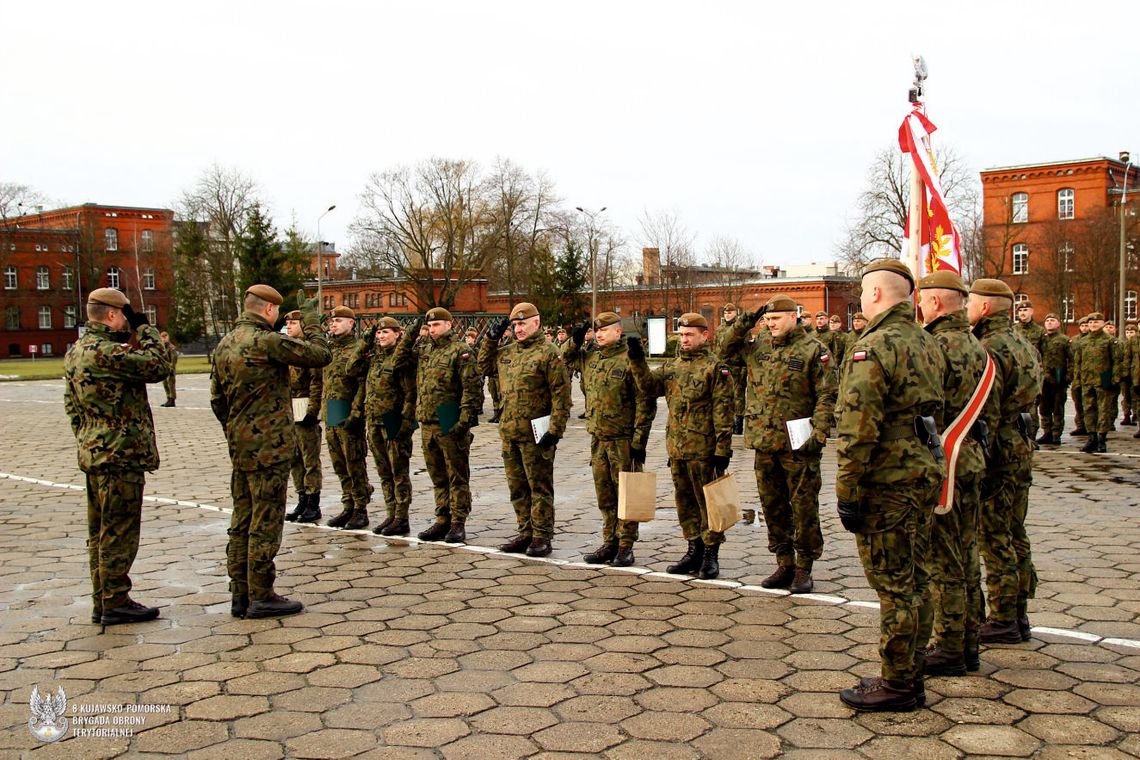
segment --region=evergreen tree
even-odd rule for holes
[[[206,335],[207,287],[207,269],[204,265],[208,255],[208,241],[204,224],[193,221],[176,222],[173,256],[173,277],[172,302],[167,329],[177,344],[192,342]]]
[[[562,306],[562,311],[559,317],[559,324],[565,324],[583,318],[584,298],[581,291],[587,283],[586,272],[586,261],[583,252],[576,241],[570,239],[562,253],[555,262],[555,287],[559,302]]]
[[[272,286],[287,299],[282,306],[282,314],[295,305],[295,292],[301,285],[303,280],[301,272],[294,261],[290,261],[284,244],[279,241],[271,219],[262,209],[259,203],[255,203],[249,211],[237,242],[237,260],[239,267],[238,285],[241,293],[251,285],[260,283]]]

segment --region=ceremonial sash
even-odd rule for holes
[[[955,485],[957,463],[961,445],[969,434],[988,398],[993,386],[996,372],[995,365],[987,351],[986,356],[987,362],[980,381],[966,405],[959,414],[940,436],[946,456],[947,469],[938,504],[935,509],[935,514],[945,514],[952,509]]]

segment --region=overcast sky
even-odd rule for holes
[[[501,154],[528,169],[548,171],[567,206],[606,207],[632,245],[640,243],[637,219],[643,209],[674,211],[697,236],[699,250],[715,235],[735,237],[763,264],[788,264],[831,260],[875,152],[894,144],[912,75],[911,53],[923,53],[929,66],[928,115],[940,128],[935,140],[953,147],[972,168],[1140,152],[1140,59],[1136,2],[914,2],[898,3],[618,2],[280,2],[65,2],[4,2],[2,63],[6,95],[0,147],[0,181],[25,183],[59,201],[170,207],[212,162],[239,169],[257,181],[280,228],[295,214],[310,236],[321,211],[335,203],[320,230],[342,250],[352,244],[347,232],[368,174],[435,155],[488,163]]]

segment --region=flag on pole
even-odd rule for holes
[[[935,271],[948,270],[961,274],[961,260],[959,235],[950,218],[932,150],[930,135],[938,128],[925,116],[922,104],[917,104],[901,125],[899,131],[899,142],[902,152],[911,156],[915,181],[911,183],[912,190],[919,189],[918,198],[912,200],[904,235],[906,242],[903,250],[914,250],[914,241],[909,238],[917,225],[918,230],[917,260],[910,263],[916,279]],[[909,216],[917,211],[920,217],[916,224]]]

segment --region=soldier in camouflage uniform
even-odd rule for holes
[[[1063,431],[1067,388],[1072,379],[1071,356],[1071,346],[1069,338],[1060,330],[1060,322],[1056,314],[1051,313],[1046,315],[1044,323],[1045,333],[1041,341],[1043,383],[1040,404],[1040,417],[1043,434],[1037,439],[1037,444],[1050,445],[1058,445]]]
[[[1088,332],[1088,317],[1082,317],[1078,322],[1079,333],[1070,340],[1070,362],[1072,378],[1072,384],[1070,390],[1074,405],[1075,428],[1070,434],[1074,436],[1083,436],[1088,435],[1084,422],[1083,391],[1081,385],[1081,380],[1076,370],[1079,363],[1080,349]]]
[[[937,643],[924,654],[924,675],[959,676],[979,668],[979,630],[984,613],[977,539],[980,482],[986,465],[976,421],[973,429],[962,441],[955,464],[955,480],[952,508],[944,514],[934,514],[927,561],[930,583],[925,587],[917,650],[925,647],[934,631],[938,632]],[[957,274],[944,270],[925,275],[918,284],[921,310],[927,332],[935,338],[942,349],[946,366],[944,422],[948,428],[963,412],[981,383],[987,364],[987,353],[971,332],[965,306],[968,290]]]
[[[473,351],[455,335],[450,311],[436,306],[425,314],[427,338],[422,340],[416,367],[416,419],[421,427],[421,444],[426,467],[433,484],[435,504],[435,522],[417,536],[426,541],[444,540],[451,543],[461,543],[466,541],[465,525],[471,510],[470,472],[469,457],[473,436],[470,429],[477,424],[477,412],[481,403],[479,374]],[[412,366],[415,330],[408,331],[398,342],[394,367],[400,369]]]
[[[1107,320],[1103,331],[1108,334],[1113,342],[1113,350],[1116,369],[1113,378],[1114,388],[1112,394],[1109,431],[1116,431],[1116,420],[1120,411],[1119,407],[1124,386],[1124,379],[1120,369],[1124,367],[1124,343],[1123,338],[1118,337],[1116,325]]]
[[[768,532],[768,549],[776,557],[777,569],[760,584],[766,588],[788,588],[793,593],[810,593],[813,589],[812,566],[822,553],[823,538],[820,526],[818,496],[822,484],[820,462],[827,435],[834,421],[833,414],[837,391],[837,378],[830,350],[799,327],[796,318],[797,304],[787,295],[776,295],[758,312],[742,314],[724,343],[721,355],[744,358],[750,390],[746,411],[745,444],[756,452],[754,466],[758,492]],[[786,422],[810,417],[813,433],[798,449],[791,449]],[[762,315],[768,325],[768,333],[750,345],[746,341],[749,331]]]
[[[1117,383],[1121,371],[1118,352],[1113,339],[1104,329],[1105,325],[1104,315],[1098,311],[1088,315],[1088,333],[1083,339],[1074,361],[1074,375],[1081,383],[1085,425],[1089,435],[1088,441],[1081,450],[1086,453],[1105,453],[1107,434],[1115,418],[1114,402],[1118,388]]]
[[[842,324],[842,318],[838,315],[834,314],[829,317],[828,323],[830,331],[835,338],[831,346],[832,352],[832,357],[835,367],[842,367],[842,362],[846,348],[848,344],[850,336],[844,330]]]
[[[1130,426],[1138,424],[1137,417],[1133,411],[1133,383],[1131,369],[1137,344],[1137,324],[1130,322],[1125,325],[1124,336],[1121,342],[1122,348],[1120,381],[1122,410],[1124,414],[1121,424]]]
[[[1015,332],[1034,348],[1039,362],[1043,352],[1042,342],[1045,332],[1042,326],[1033,321],[1034,310],[1030,301],[1026,300],[1018,303],[1016,307],[1016,313],[1017,319],[1014,325]],[[1031,435],[1035,436],[1040,428],[1040,422],[1038,410],[1041,402],[1040,392],[1031,412],[1032,426]]]
[[[369,526],[368,505],[373,489],[369,482],[366,465],[367,448],[365,433],[365,383],[362,377],[349,372],[349,365],[360,343],[355,337],[355,315],[352,309],[339,305],[332,312],[328,327],[331,336],[330,345],[332,359],[323,369],[324,419],[326,426],[326,440],[333,467],[340,481],[342,490],[342,511],[325,523],[332,528],[360,529]],[[337,424],[329,424],[329,411],[333,401],[349,406],[346,416]]]
[[[736,393],[735,402],[735,419],[733,431],[735,435],[742,435],[744,431],[746,372],[744,361],[737,352],[730,357],[724,353],[724,344],[733,333],[733,327],[739,315],[739,311],[733,303],[726,303],[723,308],[723,321],[714,334],[714,351],[729,368],[733,378]]]
[[[943,477],[943,464],[927,431],[930,424],[941,426],[944,402],[943,389],[945,365],[939,343],[916,323],[911,298],[915,280],[905,265],[894,259],[880,259],[869,264],[863,272],[861,306],[870,323],[848,353],[842,372],[835,413],[838,439],[836,489],[839,516],[845,528],[854,534],[867,581],[879,596],[881,677],[866,679],[840,693],[841,701],[859,711],[908,711],[925,700],[922,653],[917,647],[925,592],[929,579],[925,564],[930,535],[932,511]]]
[[[990,454],[981,487],[981,506],[978,533],[980,555],[985,559],[990,618],[980,627],[981,643],[1013,643],[1030,639],[1030,627],[1027,614],[1028,599],[1035,594],[1036,579],[1025,522],[1032,475],[1033,454],[1030,410],[1035,403],[1042,385],[1040,367],[1035,350],[1015,333],[1008,316],[1014,295],[1008,285],[997,279],[979,279],[972,282],[968,314],[974,332],[995,363],[996,375],[989,402],[983,412],[990,434]]]
[[[505,552],[538,557],[550,555],[554,528],[553,470],[557,443],[563,435],[570,412],[570,379],[563,356],[541,330],[541,319],[535,305],[523,301],[512,309],[509,319],[514,328],[515,342],[499,350],[499,340],[506,330],[508,319],[500,320],[489,332],[480,349],[479,366],[484,373],[497,369],[504,404],[499,425],[504,465],[510,496],[518,524],[518,536],[499,548]],[[531,421],[549,415],[549,428],[536,443]]]
[[[389,536],[406,536],[410,532],[409,515],[411,492],[409,465],[415,428],[416,390],[416,359],[396,368],[396,346],[404,329],[393,317],[381,317],[367,340],[359,343],[349,363],[347,374],[364,379],[366,429],[369,444],[380,479],[387,515],[373,530],[375,534]]]
[[[638,393],[630,371],[620,316],[613,312],[602,312],[595,321],[595,347],[583,349],[587,325],[575,328],[565,355],[567,362],[578,363],[581,358],[587,415],[587,430],[591,436],[591,464],[599,510],[602,515],[602,544],[598,549],[584,556],[584,561],[590,564],[608,563],[617,566],[631,566],[634,562],[633,546],[638,537],[639,527],[637,521],[622,521],[617,518],[619,472],[641,472],[645,461],[647,440],[656,411],[656,405],[652,399]]]
[[[243,314],[215,349],[211,379],[211,408],[225,431],[233,468],[231,489],[234,505],[228,534],[227,563],[232,596],[231,614],[237,617],[257,618],[297,613],[303,609],[302,603],[279,596],[274,590],[275,572],[274,559],[281,542],[290,466],[295,440],[295,426],[290,395],[288,367],[294,366],[318,368],[330,362],[331,354],[321,330],[317,299],[305,300],[299,291],[304,338],[291,338],[273,330],[283,297],[268,285],[253,285],[245,293]]]
[[[296,441],[291,468],[294,487],[298,494],[298,504],[293,512],[286,515],[286,520],[312,524],[321,518],[320,497],[322,478],[320,457],[321,443],[320,419],[323,381],[322,370],[307,367],[289,366],[289,382],[291,399],[305,402],[306,410],[302,417],[295,419],[295,435]],[[300,309],[286,314],[286,329],[289,336],[298,339],[304,338]]]
[[[144,315],[134,312],[127,297],[117,289],[101,288],[90,292],[87,303],[87,328],[64,358],[64,407],[77,442],[78,463],[86,478],[89,565],[92,584],[92,623],[110,625],[157,619],[160,610],[139,604],[130,598],[131,581],[128,574],[138,552],[145,473],[159,468],[159,457],[145,383],[162,381],[171,371],[170,353]]]
[[[176,407],[176,369],[178,354],[177,348],[171,340],[168,332],[164,331],[160,333],[162,341],[170,353],[171,372],[162,382],[166,398],[161,407]]]
[[[639,391],[653,399],[665,396],[669,411],[666,433],[666,447],[674,487],[678,520],[689,549],[681,560],[667,568],[669,573],[696,574],[703,580],[719,576],[719,546],[724,540],[724,532],[710,531],[703,487],[726,471],[732,455],[735,392],[730,369],[709,349],[707,320],[699,314],[686,312],[679,319],[678,355],[653,371],[649,369],[641,342],[632,338],[628,343],[630,365]]]

